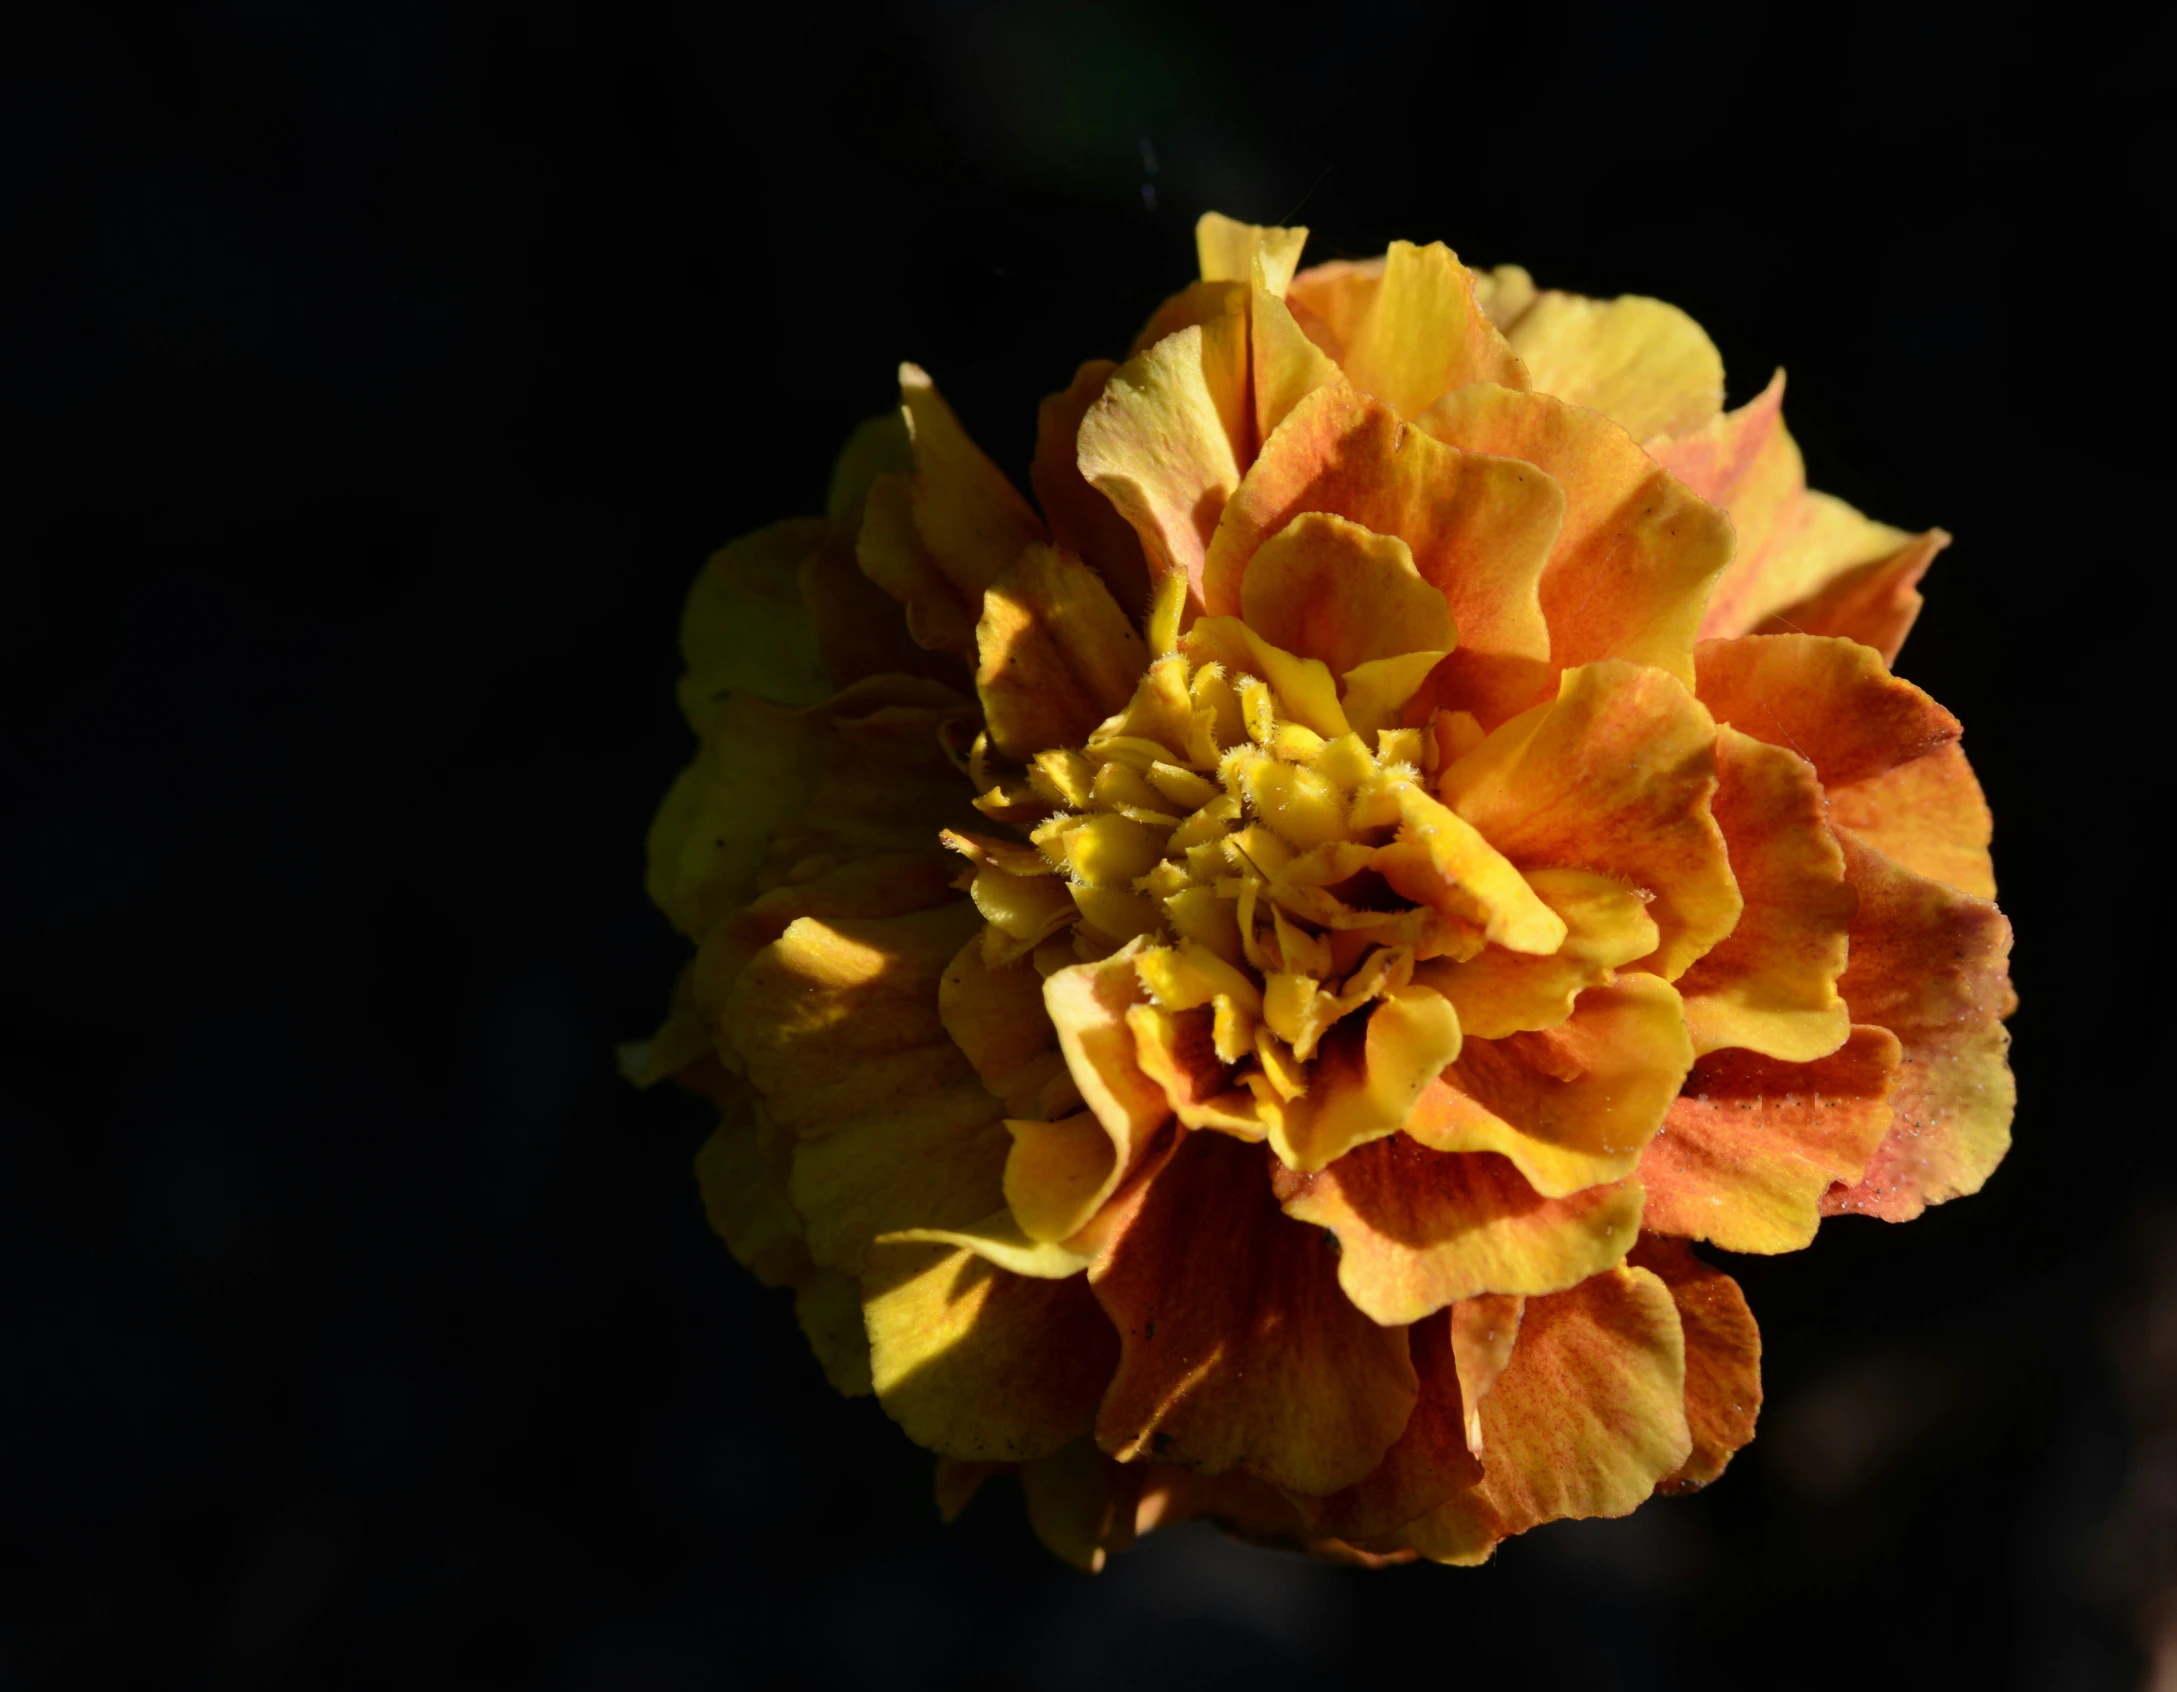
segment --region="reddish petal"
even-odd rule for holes
[[[1722,1050],[1698,1061],[1638,1168],[1647,1196],[1644,1226],[1661,1233],[1711,1241],[1727,1250],[1763,1254],[1800,1249],[1815,1238],[1824,1196],[1835,1184],[1856,1182],[1888,1130],[1900,1049],[1895,1036],[1880,1028],[1862,1024],[1838,1051],[1810,1063],[1785,1062],[1740,1050]]]
[[[1840,637],[1782,634],[1703,642],[1697,654],[1699,698],[1716,718],[1759,740],[1787,748],[1813,764],[1826,788],[1862,781],[1941,749],[1960,736],[1958,720],[1916,685],[1890,674],[1877,651]]]
[[[1892,665],[1925,602],[1916,587],[1938,553],[1949,545],[1952,537],[1939,529],[1914,537],[1894,552],[1847,570],[1811,596],[1768,616],[1755,632],[1842,636],[1875,648]]]
[[[1928,1205],[1977,1191],[2007,1151],[2016,1088],[2007,1063],[2008,1037],[2001,1020],[2015,1003],[2007,974],[2011,927],[1995,906],[1900,866],[1844,828],[1837,831],[1860,905],[1852,927],[1850,966],[1839,984],[1856,1021],[1874,1022],[1893,1031],[1903,1044],[1903,1066],[1892,1094],[1893,1123],[1858,1184],[1833,1190],[1824,1203],[1824,1213],[1861,1212],[1893,1221],[1910,1220]]]
[[[1828,789],[1829,815],[1834,824],[1850,828],[1866,842],[1905,867],[1977,897],[1993,899],[1997,890],[1989,850],[1993,817],[1961,746],[1954,742],[1909,763],[1858,782]]]
[[[1217,1473],[1237,1467],[1292,1491],[1322,1496],[1353,1484],[1373,1470],[1404,1429],[1418,1391],[1403,1329],[1378,1327],[1353,1307],[1337,1285],[1337,1257],[1326,1234],[1283,1216],[1271,1191],[1267,1153],[1222,1134],[1190,1132],[1090,1275],[1099,1299],[1121,1334],[1122,1358],[1098,1419],[1098,1443],[1124,1460],[1145,1456]]]
[[[1379,1464],[1363,1481],[1321,1500],[1295,1500],[1314,1532],[1346,1540],[1374,1539],[1404,1526],[1480,1480],[1481,1467],[1467,1447],[1465,1408],[1451,1340],[1449,1314],[1416,1323],[1409,1331],[1412,1361],[1419,1381],[1419,1396],[1404,1431]]]

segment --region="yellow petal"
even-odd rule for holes
[[[971,601],[940,569],[915,524],[913,477],[900,473],[880,474],[869,489],[856,544],[856,558],[864,575],[904,608],[909,635],[920,647],[973,661],[978,592]]]
[[[1524,1311],[1525,1297],[1505,1294],[1485,1294],[1460,1300],[1449,1312],[1449,1338],[1462,1403],[1467,1407],[1464,1434],[1466,1446],[1477,1458],[1483,1452],[1484,1438],[1479,1407],[1511,1361]]]
[[[1247,625],[1272,644],[1321,662],[1340,675],[1365,663],[1431,648],[1448,651],[1457,640],[1444,594],[1420,577],[1406,544],[1394,536],[1378,535],[1339,516],[1305,512],[1263,543],[1248,562],[1242,584],[1242,615]]]
[[[719,1125],[695,1156],[695,1171],[707,1218],[737,1260],[767,1286],[788,1286],[806,1278],[812,1271],[803,1224],[791,1204],[788,1187],[792,1152],[792,1138],[759,1108],[744,1084],[736,1086]]]
[[[1647,910],[1660,932],[1658,949],[1644,966],[1673,980],[1736,925],[1741,907],[1722,836],[1708,805],[1715,781],[1712,718],[1686,689],[1662,671],[1611,661],[1564,672],[1556,700],[1502,726],[1440,777],[1442,798],[1515,864],[1568,865],[1598,871],[1653,895]]]
[[[1659,300],[1631,295],[1605,301],[1549,289],[1541,293],[1509,332],[1510,347],[1527,366],[1529,388],[1612,418],[1638,441],[1660,434],[1684,434],[1701,428],[1721,410],[1724,381],[1722,361],[1709,337],[1686,312]]]
[[[1032,1237],[1061,1238],[1079,1228],[1134,1167],[1171,1113],[1162,1087],[1141,1069],[1126,1012],[1147,999],[1135,967],[1135,951],[1131,947],[1101,961],[1062,968],[1044,982],[1044,998],[1071,1075],[1105,1141],[1104,1164],[1084,1194],[1069,1167],[1044,1154],[1066,1149],[1017,1138],[1007,1165],[1007,1199]],[[1047,1177],[1050,1190],[1037,1197],[1030,1188]],[[1070,1132],[1078,1139],[1084,1132],[1077,1123]]]
[[[1528,383],[1520,361],[1477,302],[1472,277],[1442,242],[1422,247],[1394,240],[1378,268],[1328,267],[1296,278],[1292,293],[1330,326],[1340,346],[1339,360],[1350,382],[1405,416],[1416,414],[1446,390],[1483,380],[1524,388]]]
[[[854,427],[833,466],[827,487],[826,514],[833,523],[858,525],[862,507],[877,477],[887,473],[911,474],[914,466],[912,441],[903,414],[895,408],[871,417]]]
[[[993,743],[1008,756],[1022,760],[1046,749],[1081,743],[1102,720],[1128,703],[1147,665],[1147,653],[1140,637],[1100,578],[1070,552],[1032,543],[999,573],[984,595],[978,630],[977,688]]]
[[[699,736],[705,733],[729,693],[740,689],[785,703],[810,704],[828,697],[834,691],[819,652],[816,627],[801,593],[800,566],[805,558],[832,538],[832,525],[819,519],[796,519],[769,525],[713,554],[693,583],[680,620],[680,644],[686,671],[677,689],[683,712]]]
[[[1055,1030],[1044,1006],[1041,978],[1024,961],[995,969],[986,962],[980,936],[964,944],[945,970],[939,985],[939,1012],[945,1030],[974,1067],[986,1087],[1013,1115],[1029,1115],[1043,1086],[1064,1067]]]
[[[1021,1464],[1019,1474],[1030,1524],[1040,1543],[1067,1562],[1089,1573],[1100,1571],[1110,1553],[1126,1549],[1134,1541],[1136,1508],[1141,1486],[1140,1472],[1107,1459],[1089,1438],[1074,1440],[1053,1454]]]
[[[883,1408],[917,1443],[958,1459],[1020,1462],[1046,1456],[1088,1431],[1117,1356],[1112,1330],[1082,1278],[1046,1279],[1012,1275],[963,1249],[905,1244],[876,1247],[862,1285],[874,1387]]]
[[[1566,937],[1556,951],[1536,955],[1492,944],[1465,961],[1433,961],[1417,966],[1415,979],[1439,991],[1453,1004],[1468,1037],[1491,1040],[1554,1028],[1570,1016],[1580,991],[1615,980],[1615,970],[1654,951],[1658,932],[1641,899],[1607,877],[1580,870],[1538,868],[1524,877],[1540,900],[1564,922]]]
[[[840,531],[804,556],[797,572],[801,596],[808,607],[820,660],[835,687],[843,689],[872,677],[893,673],[932,677],[956,687],[964,686],[964,673],[955,653],[925,648],[916,641],[900,605],[864,571],[857,556],[855,532]],[[864,513],[857,507],[858,525]]]
[[[1188,579],[1193,598],[1199,602],[1203,558],[1226,502],[1240,481],[1239,445],[1253,425],[1243,412],[1247,393],[1246,317],[1243,310],[1206,325],[1191,326],[1158,342],[1117,369],[1084,418],[1078,436],[1080,471],[1135,528],[1154,577],[1176,571]]]
[[[1353,1485],[1325,1498],[1295,1496],[1292,1501],[1314,1533],[1369,1540],[1393,1533],[1478,1482],[1481,1470],[1467,1446],[1464,1429],[1468,1413],[1450,1339],[1450,1319],[1441,1316],[1411,1325],[1407,1334],[1419,1385],[1417,1401],[1404,1430],[1376,1469]]]
[[[1424,1094],[1406,1131],[1423,1144],[1442,1151],[1497,1151],[1508,1157],[1543,1196],[1558,1197],[1631,1175],[1694,1060],[1677,993],[1655,976],[1627,972],[1613,985],[1590,988],[1581,995],[1569,1020],[1549,1032],[1467,1042],[1456,1065]]]
[[[1429,649],[1366,662],[1342,673],[1342,709],[1358,734],[1373,737],[1397,729],[1403,711],[1449,654],[1448,649]]]
[[[1639,1231],[1642,1200],[1638,1183],[1607,1184],[1557,1199],[1544,1199],[1501,1156],[1444,1154],[1427,1149],[1403,1133],[1356,1148],[1302,1182],[1284,1204],[1287,1215],[1328,1229],[1339,1237],[1339,1282],[1356,1306],[1380,1324],[1413,1323],[1455,1302],[1493,1293],[1524,1294],[1559,1291],[1619,1262]]]
[[[1351,731],[1340,705],[1331,670],[1318,659],[1301,657],[1279,647],[1238,617],[1220,615],[1199,619],[1184,636],[1183,649],[1197,666],[1215,663],[1237,675],[1253,675],[1269,682],[1289,717],[1329,740]]]
[[[1365,1020],[1365,1028],[1342,1022],[1318,1049],[1304,1096],[1291,1101],[1270,1131],[1270,1145],[1287,1168],[1305,1173],[1322,1169],[1355,1147],[1396,1133],[1406,1125],[1424,1091],[1461,1052],[1458,1016],[1441,996],[1423,987],[1408,987],[1387,993]]]
[[[1047,539],[1043,524],[1009,481],[968,436],[925,372],[910,363],[899,367],[903,408],[914,450],[913,511],[915,526],[935,565],[971,608],[979,603],[982,593],[1028,542]]]
[[[1049,524],[1053,541],[1079,556],[1100,575],[1123,611],[1135,618],[1145,615],[1150,601],[1150,575],[1138,535],[1104,495],[1088,483],[1079,466],[1078,433],[1089,408],[1103,392],[1117,364],[1106,358],[1082,363],[1069,387],[1044,399],[1039,407],[1037,441],[1030,474],[1031,486]]]
[[[859,1285],[853,1277],[832,1269],[818,1269],[796,1288],[796,1318],[831,1387],[846,1397],[868,1396],[872,1391],[870,1348],[864,1325]]]
[[[1195,230],[1200,276],[1205,281],[1250,282],[1259,259],[1268,291],[1281,297],[1289,285],[1308,233],[1304,227],[1259,226],[1243,223],[1213,211],[1199,217]]]
[[[1457,448],[1525,460],[1548,474],[1566,494],[1565,518],[1540,582],[1540,602],[1550,629],[1552,671],[1615,656],[1665,669],[1692,685],[1693,651],[1709,590],[1733,555],[1734,531],[1723,511],[1694,496],[1643,452],[1632,434],[1603,416],[1541,393],[1524,393],[1480,383],[1447,394],[1414,421],[1416,427]]]
[[[1346,381],[1333,358],[1311,340],[1283,299],[1258,280],[1251,294],[1250,343],[1256,441],[1266,441],[1302,398],[1316,389]]]
[[[1389,781],[1357,803],[1354,816],[1358,826],[1398,821],[1399,839],[1375,853],[1373,866],[1403,897],[1479,928],[1488,941],[1514,951],[1541,955],[1553,953],[1565,942],[1567,923],[1544,900],[1534,885],[1464,817],[1421,791],[1413,781]]]

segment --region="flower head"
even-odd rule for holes
[[[1982,1183],[2008,1144],[2006,924],[1992,903],[1988,815],[1948,712],[1888,668],[1921,604],[1914,585],[1947,536],[1893,531],[1806,487],[1776,382],[1730,413],[1707,336],[1670,305],[1539,291],[1517,267],[1475,274],[1440,244],[1294,272],[1305,233],[1207,217],[1198,281],[1157,311],[1126,363],[1091,362],[1042,407],[1031,505],[977,449],[921,371],[904,367],[902,413],[858,431],[836,470],[829,515],[761,530],[710,561],[685,617],[683,704],[703,743],[652,828],[650,892],[697,946],[665,1027],[629,1057],[638,1080],[677,1075],[722,1108],[698,1167],[713,1220],[744,1264],[796,1293],[803,1327],[836,1386],[875,1393],[910,1436],[936,1452],[948,1511],[998,1467],[1016,1469],[1045,1542],[1090,1567],[1148,1527],[1196,1513],[1352,1560],[1478,1561],[1509,1533],[1707,1483],[1753,1433],[1759,1337],[1737,1285],[1690,1250],[1792,1251],[1840,1211],[1900,1220]]]

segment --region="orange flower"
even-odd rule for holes
[[[1092,362],[1042,407],[1031,506],[968,438],[922,372],[904,366],[902,413],[858,431],[837,468],[828,517],[775,525],[717,555],[690,596],[681,700],[703,744],[652,829],[650,892],[697,948],[659,1035],[627,1056],[638,1081],[678,1075],[724,1114],[697,1163],[712,1218],[740,1261],[796,1299],[824,1369],[937,1453],[948,1514],[996,1467],[1017,1469],[1039,1535],[1086,1567],[1150,1527],[1196,1513],[1352,1560],[1479,1561],[1507,1534],[1706,1484],[1751,1435],[1760,1395],[1757,1330],[1736,1285],[1690,1250],[1791,1251],[1839,1211],[1901,1220],[1982,1184],[2008,1144],[2006,924],[1990,900],[1989,817],[1948,712],[1888,669],[1920,605],[1914,584],[1947,536],[1900,534],[1809,488],[1780,414],[1782,380],[1727,414],[1715,348],[1675,307],[1541,291],[1516,267],[1472,274],[1441,244],[1293,273],[1305,233],[1204,218],[1201,278],[1155,315],[1126,363]]]

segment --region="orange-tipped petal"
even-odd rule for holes
[[[1607,877],[1583,870],[1538,868],[1524,878],[1542,902],[1562,919],[1567,935],[1554,951],[1536,955],[1489,944],[1466,961],[1433,960],[1417,966],[1415,980],[1432,987],[1450,1000],[1468,1037],[1491,1040],[1554,1028],[1569,1017],[1582,990],[1614,981],[1617,969],[1655,951],[1659,933],[1641,898]]]
[[[1647,911],[1659,930],[1659,946],[1643,966],[1671,980],[1731,931],[1742,911],[1724,842],[1708,803],[1715,784],[1712,718],[1690,693],[1663,671],[1611,661],[1564,672],[1557,699],[1506,724],[1445,770],[1439,782],[1443,799],[1516,864],[1563,865],[1598,871],[1654,895]]]
[[[1755,633],[1795,632],[1846,637],[1879,650],[1887,663],[1894,663],[1925,602],[1917,586],[1938,553],[1950,544],[1952,536],[1938,529],[1913,537],[1893,553],[1845,570],[1809,597],[1773,613],[1760,623]]]
[[[1045,528],[1030,506],[965,431],[926,373],[910,363],[899,367],[903,408],[914,450],[913,511],[915,526],[935,565],[971,609],[984,591],[1026,543],[1047,539]]]
[[[1990,811],[1961,745],[1953,742],[1906,764],[1859,782],[1832,786],[1827,791],[1830,818],[1906,868],[1951,885],[1976,897],[1992,899],[1997,891],[1989,849],[1993,826]]]
[[[924,1244],[887,1244],[873,1249],[863,1281],[863,1310],[868,1329],[874,1389],[886,1412],[919,1444],[948,1456],[975,1461],[1025,1461],[1050,1455],[1092,1428],[1099,1397],[1116,1359],[1115,1335],[1083,1278],[1045,1279],[1015,1276],[964,1250]]]
[[[1384,1324],[1413,1323],[1459,1300],[1488,1295],[1556,1292],[1619,1262],[1641,1227],[1641,1189],[1633,1182],[1594,1187],[1557,1200],[1541,1198],[1506,1159],[1488,1154],[1452,1155],[1428,1150],[1403,1133],[1352,1150],[1319,1173],[1287,1180],[1286,1214],[1328,1229],[1340,1239],[1339,1281],[1355,1306]]]
[[[1809,1063],[1786,1062],[1741,1050],[1721,1050],[1696,1062],[1638,1168],[1646,1192],[1645,1227],[1664,1234],[1710,1241],[1728,1251],[1768,1254],[1801,1249],[1816,1237],[1824,1197],[1834,1185],[1857,1182],[1889,1128],[1901,1047],[1888,1030],[1862,1024],[1836,1052]]]
[[[1684,1465],[1693,1449],[1685,1402],[1686,1354],[1677,1308],[1667,1285],[1647,1270],[1617,1267],[1564,1292],[1527,1301],[1512,1358],[1480,1406],[1483,1480],[1406,1528],[1401,1536],[1431,1560],[1478,1563],[1500,1539],[1554,1519],[1624,1516],[1653,1494],[1656,1485]]]
[[[1959,738],[1959,720],[1918,687],[1893,675],[1875,650],[1839,637],[1781,634],[1703,642],[1697,653],[1699,697],[1716,719],[1758,739],[1790,749],[1812,764],[1827,788],[1859,782],[1942,749]]]
[[[1724,512],[1694,496],[1643,452],[1634,437],[1607,417],[1548,396],[1478,383],[1447,394],[1415,420],[1415,427],[1457,448],[1532,462],[1558,483],[1567,498],[1564,522],[1540,582],[1540,602],[1550,630],[1552,671],[1611,657],[1656,665],[1692,685],[1694,646],[1709,589],[1732,556],[1733,530]]]
[[[1718,1479],[1732,1456],[1751,1440],[1762,1401],[1760,1332],[1741,1290],[1732,1278],[1698,1259],[1683,1242],[1647,1235],[1635,1247],[1630,1262],[1657,1275],[1672,1292],[1684,1338],[1686,1366],[1685,1408],[1693,1447],[1684,1464],[1657,1484],[1658,1492],[1683,1493],[1697,1490]]]
[[[1823,791],[1812,765],[1796,754],[1724,726],[1717,740],[1718,789],[1712,803],[1745,907],[1737,926],[1678,980],[1696,1052],[1741,1047],[1793,1062],[1807,1062],[1837,1049],[1849,1033],[1850,1019],[1835,985],[1846,964],[1847,933],[1856,901],[1845,881],[1843,859],[1826,819]]]
[[[1555,1199],[1631,1175],[1694,1059],[1677,993],[1656,976],[1631,973],[1582,993],[1572,1016],[1554,1030],[1466,1044],[1457,1063],[1423,1093],[1406,1131],[1424,1145],[1445,1152],[1498,1152],[1508,1158],[1539,1193]]]
[[[2016,1087],[2007,1062],[2009,1037],[2001,1022],[2014,1003],[2007,973],[2011,926],[1994,905],[1897,864],[1844,828],[1838,835],[1860,904],[1851,930],[1851,962],[1839,985],[1855,1019],[1889,1028],[1903,1044],[1903,1065],[1892,1093],[1893,1123],[1858,1183],[1831,1192],[1824,1214],[1855,1212],[1908,1221],[1927,1206],[1977,1191],[2008,1150]]]
[[[1340,675],[1365,663],[1430,648],[1448,652],[1457,640],[1449,608],[1442,592],[1419,575],[1407,545],[1395,536],[1378,535],[1346,519],[1323,513],[1304,513],[1266,541],[1248,562],[1242,585],[1242,615],[1247,625],[1284,650],[1320,660]]]
[[[1659,300],[1631,295],[1604,300],[1551,290],[1542,292],[1509,332],[1509,346],[1527,366],[1527,387],[1611,418],[1637,440],[1698,431],[1721,410],[1724,383],[1721,357],[1705,332],[1686,312]]]
[[[1193,598],[1200,600],[1204,556],[1228,499],[1240,483],[1240,452],[1251,439],[1252,420],[1246,413],[1248,382],[1247,320],[1243,300],[1239,309],[1208,324],[1195,324],[1166,337],[1120,366],[1085,415],[1078,434],[1078,469],[1135,529],[1154,578],[1176,571],[1187,577]]]
[[[1286,1168],[1305,1173],[1320,1170],[1358,1146],[1395,1134],[1406,1124],[1423,1092],[1461,1051],[1458,1017],[1446,1000],[1426,987],[1410,986],[1387,993],[1366,1018],[1340,1021],[1319,1047],[1304,1096],[1288,1102],[1269,1130],[1270,1145]]]
[[[1772,454],[1770,443],[1780,428],[1786,374],[1779,368],[1761,394],[1734,411],[1720,413],[1699,428],[1679,435],[1643,437],[1644,449],[1699,498],[1732,511],[1734,501],[1756,471]],[[1743,510],[1733,510],[1735,522]]]
[[[1204,604],[1215,615],[1240,613],[1247,565],[1261,546],[1304,511],[1326,512],[1406,542],[1419,574],[1445,594],[1460,647],[1446,662],[1477,701],[1463,708],[1510,711],[1530,701],[1546,675],[1549,641],[1536,587],[1563,518],[1563,495],[1544,473],[1515,460],[1461,452],[1401,424],[1390,408],[1349,387],[1332,384],[1303,397],[1268,440],[1224,510],[1203,567]]]
[[[1478,1482],[1481,1470],[1465,1439],[1469,1417],[1454,1356],[1450,1315],[1414,1323],[1409,1332],[1411,1355],[1419,1384],[1419,1396],[1405,1428],[1380,1465],[1363,1480],[1324,1499],[1295,1499],[1313,1531],[1346,1540],[1371,1539],[1391,1533]]]
[[[1100,574],[1123,610],[1137,618],[1145,614],[1150,600],[1150,573],[1138,535],[1104,495],[1088,483],[1080,470],[1078,438],[1081,424],[1117,366],[1106,358],[1082,363],[1069,387],[1044,399],[1039,407],[1037,441],[1029,479],[1049,525],[1053,541],[1079,556]]]
[[[1189,1133],[1089,1278],[1121,1336],[1122,1357],[1098,1417],[1098,1441],[1105,1450],[1128,1460],[1146,1456],[1215,1474],[1237,1467],[1292,1491],[1321,1496],[1354,1484],[1376,1467],[1405,1426],[1418,1392],[1404,1329],[1379,1327],[1355,1309],[1338,1286],[1336,1255],[1324,1233],[1286,1218],[1271,1189],[1267,1153],[1221,1134]]]
[[[1103,719],[1127,704],[1149,660],[1143,641],[1100,577],[1069,551],[1032,543],[1001,571],[984,594],[977,634],[979,658],[976,681],[992,742],[1005,755],[1024,760],[1039,751],[1082,742]]]

